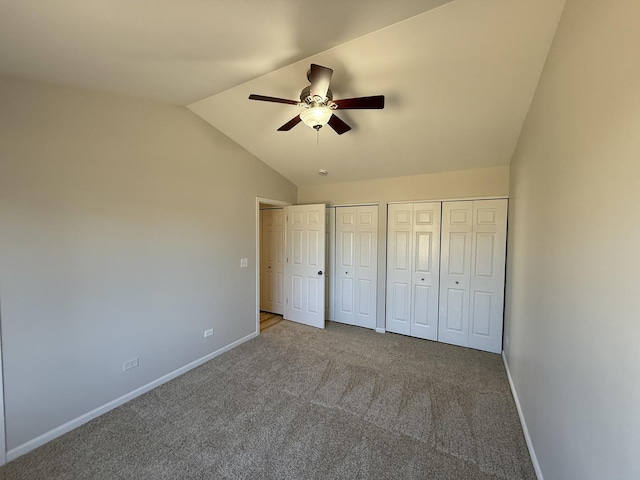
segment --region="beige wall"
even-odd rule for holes
[[[257,159],[184,108],[0,77],[0,300],[6,407],[7,446],[10,451],[57,427],[256,331],[255,226],[256,196],[295,202],[296,187]],[[138,356],[140,366],[123,374],[122,363]],[[239,259],[249,258],[249,269],[239,269]],[[204,340],[203,331],[214,327],[215,335]]]
[[[637,0],[568,0],[560,25],[511,166],[509,245],[505,337],[510,341],[505,353],[543,477],[551,480],[640,479],[640,197],[640,64],[638,60],[640,4]]]
[[[367,203],[379,204],[377,314],[377,328],[385,328],[386,267],[386,237],[387,211],[386,206],[387,202],[410,201],[424,201],[494,196],[507,197],[509,192],[509,168],[505,166],[497,167],[382,179],[355,182],[337,183],[316,186],[298,187],[298,203],[324,203],[333,205]]]
[[[336,183],[330,183],[331,176],[326,177],[326,184],[311,186],[300,186],[298,192],[298,203],[311,203],[322,202],[334,204],[363,203],[378,203],[382,205],[387,202],[398,201],[427,200],[490,196],[507,196],[509,187],[509,166],[499,166],[498,167],[399,177],[388,178],[356,182]]]

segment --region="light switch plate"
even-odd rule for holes
[[[248,265],[248,259],[246,258],[242,258],[240,261],[240,267],[242,268],[246,268]]]

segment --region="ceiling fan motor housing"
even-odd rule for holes
[[[333,100],[333,95],[331,90],[328,88],[326,96],[323,100],[320,96],[315,96],[315,97],[311,95],[311,84],[302,90],[300,96],[301,103],[303,103],[309,106],[318,106],[326,105]]]

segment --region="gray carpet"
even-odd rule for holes
[[[14,480],[99,479],[536,479],[500,356],[393,334],[380,334],[364,329],[329,322],[324,331],[284,321],[265,331],[262,335],[20,458],[0,469],[0,478]]]

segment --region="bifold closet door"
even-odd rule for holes
[[[392,204],[388,205],[387,290],[386,331],[434,340],[438,338],[438,304],[441,204],[436,202],[407,204]]]
[[[336,207],[335,242],[335,261],[334,320],[340,322],[368,328],[376,328],[377,260],[377,240],[378,206],[362,206],[360,207]]]
[[[266,311],[278,314],[283,314],[283,292],[284,270],[284,218],[282,209],[261,210],[261,275],[260,279],[261,293],[260,309]]]
[[[440,311],[438,341],[475,348],[500,354],[502,344],[507,204],[506,200],[443,202],[440,292]]]

